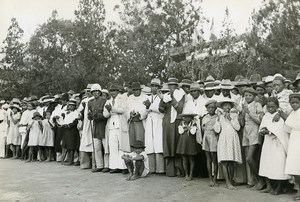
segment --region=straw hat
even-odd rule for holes
[[[215,82],[209,82],[205,84],[204,89],[206,91],[211,90],[215,90],[216,89],[214,83]]]
[[[77,101],[73,98],[72,98],[68,101],[68,105],[75,105],[76,106]]]
[[[273,82],[274,78],[273,76],[267,76],[265,80],[265,84]]]
[[[162,88],[159,90],[162,92],[169,92],[168,84],[167,83],[163,83]]]
[[[227,97],[224,98],[218,102],[217,103],[217,107],[221,108],[224,103],[228,103],[232,104],[232,108],[235,104],[235,102],[231,99]]]
[[[142,88],[142,92],[143,92],[148,95],[151,94],[151,88],[147,86],[145,86]]]
[[[236,86],[249,86],[250,84],[248,79],[247,78],[243,78],[241,79],[237,82]]]
[[[204,89],[201,89],[200,85],[197,83],[192,83],[190,86],[190,91],[200,91]]]
[[[159,86],[161,85],[161,83],[160,79],[157,78],[153,78],[151,81],[150,85],[154,85]]]
[[[220,88],[221,89],[231,90],[235,87],[230,83],[232,82],[228,79],[223,79],[220,84],[219,86]]]
[[[262,79],[260,75],[258,74],[253,74],[255,75],[251,75],[249,81],[250,84],[256,84],[258,82],[262,81]]]
[[[252,88],[246,88],[245,87],[244,92],[252,93],[250,94],[257,95],[258,93],[258,92]]]
[[[133,82],[132,85],[132,90],[141,90],[142,88],[139,82]]]
[[[216,105],[217,101],[213,99],[211,99],[209,100],[205,103],[205,107],[206,107],[211,104],[215,103]]]
[[[42,115],[38,112],[37,111],[33,113],[32,119],[36,118],[37,117],[43,118],[42,117]]]
[[[190,86],[192,83],[193,82],[189,79],[183,79],[180,84],[182,86]]]
[[[210,75],[206,77],[205,82],[206,83],[207,82],[211,82],[215,81],[215,78],[212,76]]]
[[[169,85],[174,84],[178,85],[179,82],[177,78],[169,78],[167,84]]]
[[[14,104],[9,107],[11,108],[15,108],[19,110],[20,112],[22,109],[19,104],[15,104],[14,102]]]
[[[91,87],[91,92],[95,91],[99,91],[102,92],[102,89],[100,85],[96,83],[97,84],[93,84]]]

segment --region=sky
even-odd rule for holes
[[[36,28],[47,20],[51,15],[52,11],[56,9],[60,18],[69,19],[75,19],[74,10],[77,8],[79,0],[0,0],[0,25],[1,29],[0,34],[0,48],[4,46],[2,43],[6,36],[6,32],[10,24],[11,18],[15,17],[19,23],[20,27],[24,30],[23,42],[27,42],[33,34]],[[253,10],[254,9],[258,9],[261,4],[262,0],[203,0],[202,4],[203,14],[209,19],[214,19],[214,30],[216,35],[219,36],[221,27],[225,14],[226,7],[228,7],[233,24],[233,28],[235,29],[237,34],[244,33],[249,25],[249,19]],[[105,5],[107,15],[107,19],[118,21],[119,19],[118,14],[112,10],[116,4],[120,4],[120,0],[103,0]],[[210,25],[204,26],[204,38],[208,38],[210,34]]]

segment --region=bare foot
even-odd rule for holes
[[[225,187],[226,188],[230,190],[236,190],[238,189],[231,184],[226,184]]]
[[[44,161],[49,162],[52,160],[49,158],[48,158]]]
[[[214,185],[214,181],[212,180],[210,180],[209,187],[213,187]]]
[[[24,162],[27,163],[31,162],[31,159],[29,159]]]
[[[185,180],[190,181],[194,179],[192,178],[194,177],[190,176]]]
[[[254,190],[258,191],[262,190],[265,185],[264,183],[260,182],[259,183],[255,185]]]
[[[131,180],[131,179],[133,176],[133,174],[129,174],[129,175],[126,179],[127,181]]]
[[[188,178],[189,178],[187,174],[185,177],[186,182],[187,180],[188,182]]]
[[[137,175],[133,175],[133,178],[132,176],[131,180],[135,180],[141,177]]]
[[[272,189],[268,187],[260,191],[260,193],[269,193],[273,190]]]

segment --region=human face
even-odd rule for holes
[[[157,94],[159,87],[160,86],[154,85],[152,83],[151,87],[151,91],[154,95]]]
[[[181,87],[185,92],[187,95],[190,91],[190,86],[186,85],[184,85]]]
[[[214,115],[217,108],[215,103],[210,103],[212,104],[207,105],[207,107],[206,107],[208,112],[210,115]]]
[[[239,92],[235,89],[232,89],[231,92],[235,95],[239,94],[237,93]]]
[[[295,87],[296,85],[297,92],[299,92],[300,90],[300,80],[298,82],[297,80]]]
[[[268,102],[266,106],[267,107],[267,111],[272,114],[276,112],[278,108],[278,106],[273,102]]]
[[[138,154],[142,153],[143,149],[144,148],[134,148],[134,151]]]
[[[277,93],[280,93],[284,88],[285,87],[283,82],[280,80],[274,80],[273,82],[274,88]]]
[[[222,108],[224,111],[224,112],[229,113],[232,107],[232,104],[230,103],[225,103],[227,102],[223,103]]]
[[[266,84],[266,89],[265,87],[266,93],[271,93],[273,91],[274,87],[273,83],[271,82],[270,82]]]
[[[224,97],[228,97],[230,94],[230,90],[226,89],[222,89],[221,91]]]
[[[110,96],[106,93],[103,93],[102,96],[104,99],[108,99],[109,97]]]
[[[208,98],[214,97],[213,96],[215,92],[214,90],[206,90],[205,93]]]
[[[196,90],[192,90],[194,91],[190,91],[190,93],[193,98],[193,99],[197,99],[200,95],[200,91]]]
[[[297,111],[300,107],[300,99],[298,98],[293,98],[290,100],[290,104],[294,111]]]
[[[256,86],[256,92],[257,90],[258,94],[263,95],[265,94],[265,92],[264,88],[258,86],[257,88]]]
[[[247,92],[245,92],[244,95],[244,97],[246,101],[248,104],[254,101],[255,96],[251,93]]]
[[[133,90],[133,93],[135,97],[137,97],[141,95],[141,90],[139,89],[135,89],[137,90]]]
[[[216,95],[220,95],[221,93],[221,89],[216,89],[215,92]]]
[[[62,99],[61,102],[62,105],[66,105],[67,103],[67,101]]]
[[[49,120],[51,116],[51,113],[50,112],[46,112],[46,119],[48,119]]]
[[[15,114],[19,111],[18,110],[17,108],[12,108],[13,113]]]
[[[175,90],[176,88],[177,90],[178,85],[176,84],[169,84],[168,87],[169,85],[169,89],[172,94]]]
[[[111,96],[114,98],[116,98],[118,94],[118,91],[117,90],[114,90],[110,91]]]
[[[74,111],[76,106],[72,104],[73,105],[68,105],[68,107],[70,111]]]
[[[27,108],[29,111],[33,109],[33,107],[31,103],[29,103],[28,105],[27,103]]]
[[[92,91],[92,94],[95,99],[97,99],[101,96],[101,92],[98,90],[94,91]]]

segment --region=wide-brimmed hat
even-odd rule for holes
[[[145,86],[142,88],[142,92],[146,94],[147,95],[151,94],[151,88],[147,86]]]
[[[249,86],[250,84],[248,79],[247,78],[243,78],[241,79],[237,82],[236,86]]]
[[[56,98],[52,96],[47,96],[42,99],[42,103],[53,102],[53,100]]]
[[[300,93],[292,93],[294,94],[290,94],[289,97],[290,101],[292,98],[296,98],[300,99]]]
[[[252,88],[246,88],[243,90],[245,94],[245,92],[248,92],[252,94],[255,95],[259,94],[258,93],[258,92]]]
[[[3,103],[2,109],[8,109],[9,108],[9,104],[5,103],[4,105]]]
[[[14,104],[11,105],[10,108],[15,108],[19,110],[20,112],[22,109],[19,104],[14,103]]]
[[[20,106],[21,102],[18,98],[13,98],[12,101],[13,104],[19,104]]]
[[[95,91],[99,91],[102,92],[102,89],[100,85],[96,83],[92,85],[91,88],[91,92]]]
[[[207,82],[211,82],[215,81],[215,78],[212,76],[210,75],[206,77],[205,82],[206,83]]]
[[[231,99],[226,97],[221,100],[217,102],[217,107],[221,108],[224,103],[231,103],[233,108],[235,106],[235,102]]]
[[[167,83],[163,83],[162,88],[159,90],[162,92],[169,92],[170,91]]]
[[[91,88],[93,84],[87,84],[87,86],[85,90],[91,90]]]
[[[68,101],[68,105],[75,105],[76,107],[77,100],[76,100],[73,98],[72,98]]]
[[[293,83],[295,86],[300,79],[300,73],[298,73],[295,80],[294,81]]]
[[[161,83],[160,79],[157,78],[153,78],[151,81],[150,85],[154,85],[159,86],[161,85]]]
[[[215,86],[214,82],[209,82],[205,84],[204,89],[206,91],[211,90],[215,90],[216,89]]]
[[[249,81],[250,84],[256,84],[258,82],[262,81],[261,75],[257,74],[253,74],[255,75],[251,75]]]
[[[204,81],[202,80],[197,80],[197,83],[200,84],[204,84]]]
[[[120,87],[116,84],[114,84],[110,86],[109,91],[119,91],[120,89]]]
[[[284,83],[288,83],[291,84],[293,82],[289,79],[285,79],[284,82]]]
[[[217,101],[213,99],[211,99],[209,100],[205,103],[205,107],[206,107],[211,104],[215,103],[216,105]]]
[[[38,101],[38,97],[34,95],[30,97],[30,101],[33,102],[34,101]]]
[[[273,82],[274,78],[273,76],[267,76],[265,80],[265,84],[272,82]]]
[[[189,79],[183,79],[180,84],[182,86],[190,86],[192,83],[193,82]]]
[[[109,91],[106,89],[102,89],[102,94],[105,93],[108,95],[109,95]]]
[[[74,93],[75,95],[75,91],[73,90],[69,90],[68,93],[69,94],[73,95]]]
[[[192,83],[190,86],[190,91],[200,91],[204,89],[200,87],[200,84],[196,83]]]
[[[132,146],[131,144],[131,147],[136,148],[145,148],[145,146],[143,142],[138,140],[136,140]]]
[[[140,83],[138,82],[133,82],[132,85],[132,90],[141,90],[142,88]]]
[[[264,82],[260,81],[261,82],[256,82],[258,83],[254,85],[255,88],[260,87],[264,89],[265,89],[265,85]]]
[[[0,103],[1,104],[5,104],[5,100],[1,100]]]
[[[235,87],[232,85],[230,80],[228,79],[223,79],[220,84],[219,87],[220,89],[231,90]]]
[[[43,118],[42,117],[42,115],[38,112],[37,111],[33,113],[32,119],[36,118],[37,117]]]
[[[177,78],[169,78],[167,83],[168,85],[172,85],[173,84],[178,85],[179,82]]]

